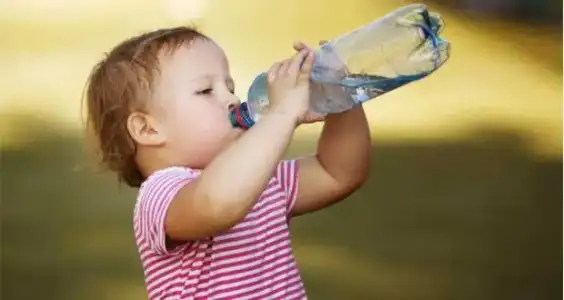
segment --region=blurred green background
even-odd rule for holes
[[[478,0],[452,1],[426,1],[431,8],[441,13],[446,21],[445,38],[452,42],[452,58],[438,73],[366,104],[374,139],[372,174],[365,186],[344,202],[325,211],[294,219],[292,232],[296,253],[310,299],[459,299],[463,300],[516,299],[562,299],[562,1]],[[83,146],[80,100],[86,77],[93,64],[113,45],[128,36],[160,27],[196,22],[202,30],[223,45],[230,59],[241,99],[255,74],[267,68],[273,61],[292,54],[291,41],[300,38],[313,45],[319,40],[333,38],[395,9],[411,1],[369,0],[245,0],[95,1],[29,0],[25,1],[0,1],[0,92],[2,151],[2,237],[2,299],[146,299],[141,270],[131,230],[135,192],[117,184],[113,176],[94,168]],[[320,126],[301,127],[288,155],[298,155],[313,151]]]

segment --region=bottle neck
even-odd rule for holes
[[[231,123],[233,127],[244,129],[248,129],[253,126],[255,122],[252,120],[248,106],[248,105],[245,101],[238,106],[229,112],[229,118]]]

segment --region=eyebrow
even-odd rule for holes
[[[204,75],[193,78],[191,81],[197,81],[203,79],[211,80],[216,76],[209,74],[204,74]],[[233,85],[235,84],[233,78],[230,76],[226,77],[223,79],[229,84]]]

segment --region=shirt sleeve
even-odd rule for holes
[[[298,164],[297,160],[283,160],[277,167],[275,176],[280,183],[286,195],[287,203],[287,214],[290,214],[297,200],[298,192],[298,172]]]
[[[180,167],[172,167],[166,169],[160,170],[152,174],[141,186],[138,198],[138,206],[135,215],[137,222],[140,238],[144,239],[148,244],[152,251],[160,255],[165,255],[174,253],[185,247],[186,244],[177,246],[173,249],[167,249],[166,243],[165,220],[167,211],[172,201],[181,188],[197,177],[196,173],[192,170]]]

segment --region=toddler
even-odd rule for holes
[[[95,135],[102,163],[117,174],[120,180],[139,190],[134,212],[134,230],[149,299],[306,299],[306,293],[293,255],[289,233],[289,221],[292,217],[322,209],[343,199],[361,186],[368,173],[370,153],[370,137],[366,117],[361,106],[340,114],[330,115],[322,119],[307,112],[313,54],[304,43],[295,43],[297,54],[274,64],[268,71],[268,92],[270,107],[257,124],[245,132],[232,126],[228,118],[228,112],[239,104],[227,59],[219,44],[195,29],[187,26],[153,31],[125,40],[110,51],[93,69],[89,78],[86,93],[89,132]],[[324,121],[316,154],[293,160],[281,160],[298,124]]]

